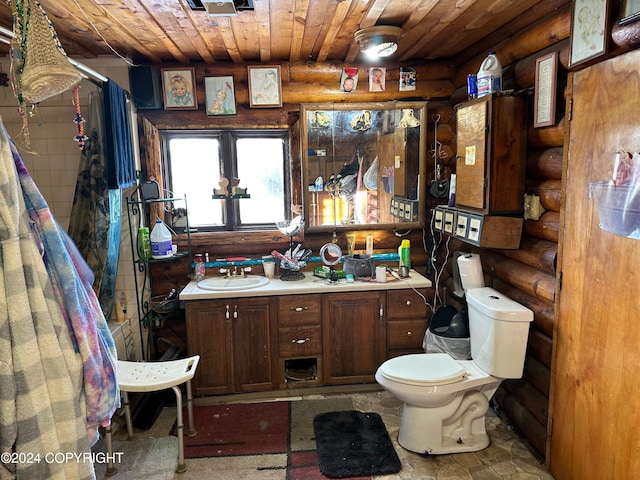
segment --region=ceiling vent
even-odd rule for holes
[[[236,16],[238,11],[247,10],[254,10],[253,0],[187,0],[192,10],[203,10],[212,16]]]

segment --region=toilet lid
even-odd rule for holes
[[[435,353],[433,354],[413,354],[396,357],[386,361],[380,368],[381,373],[388,378],[402,383],[416,385],[444,385],[458,382],[466,376],[466,370],[449,355],[441,353]]]

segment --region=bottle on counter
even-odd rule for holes
[[[366,238],[366,254],[371,255],[373,254],[374,245],[373,236],[372,234],[368,234]]]
[[[405,267],[409,270],[411,268],[410,253],[410,240],[406,239],[402,240],[401,244],[398,250],[399,258],[399,267]]]
[[[195,270],[194,272],[197,278],[204,278],[205,276],[205,266],[202,254],[196,254],[195,257]]]

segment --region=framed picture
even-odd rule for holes
[[[197,104],[195,84],[195,70],[192,66],[178,69],[170,68],[165,68],[161,69],[162,77],[164,108],[165,110],[176,109],[186,110],[191,109],[197,109]]]
[[[625,25],[632,22],[637,21],[640,17],[640,0],[621,0],[621,13],[620,18],[619,25]]]
[[[557,73],[558,52],[553,52],[536,59],[535,84],[534,123],[534,128],[554,125],[555,121],[556,101]]]
[[[609,16],[609,4],[608,0],[572,0],[572,14],[569,68],[582,64],[605,53],[607,48],[607,40],[609,36],[607,31]]]
[[[248,66],[248,75],[249,97],[250,107],[255,108],[282,107],[281,79],[280,66]]]
[[[205,86],[206,112],[208,116],[228,115],[232,115],[236,114],[236,107],[233,76],[222,76],[220,77],[205,77]]]

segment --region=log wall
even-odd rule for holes
[[[526,193],[538,195],[545,211],[538,220],[525,219],[520,248],[515,250],[480,249],[453,239],[449,245],[449,251],[463,250],[480,254],[487,284],[534,311],[534,320],[531,326],[523,379],[504,381],[494,397],[499,413],[520,432],[541,459],[546,459],[549,416],[551,368],[553,355],[553,336],[555,316],[557,255],[561,212],[563,205],[561,184],[563,155],[564,123],[564,92],[567,76],[568,40],[564,39],[551,45],[532,42],[536,46],[544,46],[540,51],[528,52],[527,57],[517,58],[523,47],[521,39],[517,37],[500,45],[504,54],[500,58],[514,59],[514,64],[504,65],[504,88],[530,95],[528,114]],[[535,60],[551,51],[557,51],[559,55],[555,124],[549,127],[533,128],[533,89],[535,82]],[[546,28],[558,25],[557,35],[565,35],[562,19],[567,15],[566,8],[556,13],[557,18],[540,23]],[[451,258],[447,262],[442,285],[450,291],[453,289]],[[464,101],[466,95],[465,86],[459,85],[451,100]],[[453,115],[445,130],[455,129],[455,113]],[[554,32],[545,31],[544,38],[554,37]],[[455,149],[455,135],[448,147]],[[527,32],[523,37],[531,39],[532,33]],[[466,76],[458,72],[456,78],[462,79]]]

